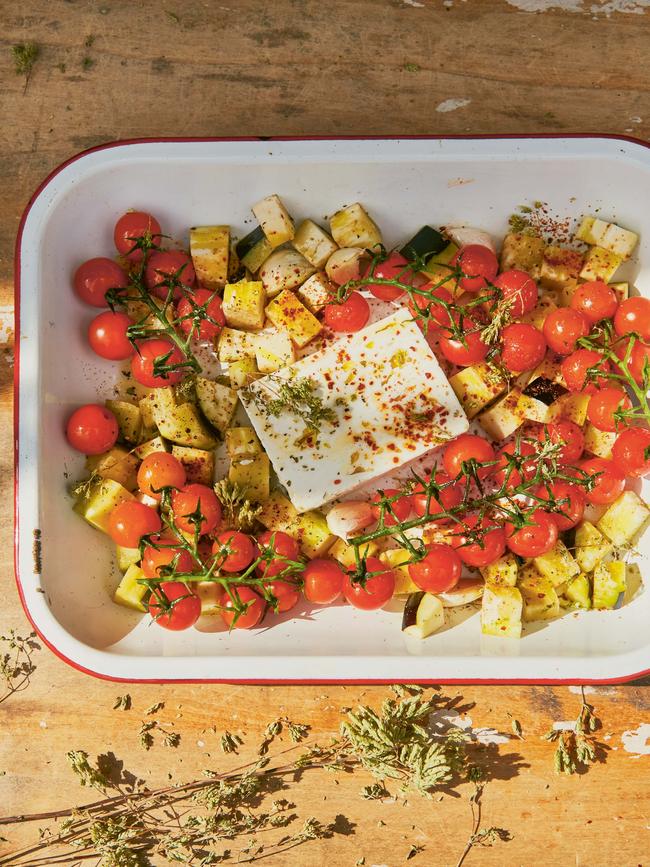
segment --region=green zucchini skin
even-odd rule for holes
[[[427,257],[434,255],[442,251],[448,245],[448,240],[443,237],[441,233],[426,224],[399,250],[400,254],[409,260]]]
[[[244,258],[256,245],[266,237],[261,227],[258,226],[236,243],[235,249],[240,260]]]

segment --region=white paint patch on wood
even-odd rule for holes
[[[567,721],[558,721],[554,722],[552,728],[556,731],[576,731],[576,720],[569,720]]]
[[[634,730],[629,730],[622,733],[621,738],[624,751],[632,754],[633,758],[639,758],[645,755],[650,755],[650,723],[642,723]]]
[[[589,3],[584,0],[506,0],[508,4],[520,11],[536,13],[550,11],[561,11],[575,13],[590,14],[595,17],[601,16],[610,17],[613,13],[634,14],[643,14],[646,9],[650,8],[650,0],[601,0],[595,3]]]
[[[608,696],[617,694],[617,690],[616,687],[610,686],[586,686],[582,687],[578,686],[569,686],[568,688],[570,693],[581,695],[583,690],[585,694],[595,694]]]
[[[596,17],[600,15],[604,15],[609,18],[613,13],[617,12],[627,14],[643,14],[646,9],[650,8],[650,0],[607,0],[604,2],[600,2],[591,5],[590,12]]]
[[[451,98],[446,100],[445,100],[437,105],[435,111],[439,113],[445,113],[457,110],[471,104],[471,99],[463,98]]]
[[[582,0],[506,0],[507,3],[521,11],[530,12],[543,12],[553,10],[558,10],[577,13],[588,11],[584,9]]]
[[[471,740],[485,745],[494,744],[501,744],[509,742],[511,739],[508,735],[498,732],[496,729],[488,727],[473,728],[473,722],[471,717],[467,715],[462,716],[455,713],[443,710],[443,711],[434,712],[430,717],[429,724],[433,729],[442,733],[446,731],[450,728],[457,728],[467,732]]]
[[[0,306],[0,345],[5,345],[12,340],[14,332],[14,310],[13,306]]]
[[[402,3],[405,5],[416,8],[424,8],[425,4],[421,2],[418,2],[418,0],[402,0]]]

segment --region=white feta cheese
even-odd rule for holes
[[[255,382],[239,393],[252,423],[280,481],[284,485],[293,504],[300,511],[313,509],[392,472],[467,430],[468,421],[451,387],[420,330],[406,308],[352,335],[339,339],[299,361]],[[309,380],[313,392],[333,415],[332,421],[322,420],[318,430],[310,429],[304,418],[288,409],[275,416],[269,412],[268,405],[285,381],[296,382]]]

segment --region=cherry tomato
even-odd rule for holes
[[[622,431],[617,438],[612,448],[613,458],[617,467],[627,476],[637,478],[650,475],[650,429],[634,427]]]
[[[531,523],[517,530],[508,521],[505,526],[507,548],[519,556],[528,558],[540,556],[549,551],[555,546],[558,538],[558,527],[553,515],[541,509],[537,509],[528,519]]]
[[[222,299],[209,290],[199,288],[192,294],[192,301],[187,297],[182,297],[178,302],[176,308],[176,316],[180,320],[179,325],[182,331],[187,335],[191,332],[193,327],[198,323],[198,327],[195,327],[193,335],[196,339],[207,341],[218,337],[226,323],[225,316],[222,309]],[[204,308],[209,319],[201,318],[194,321],[196,305]]]
[[[129,211],[119,218],[114,228],[114,240],[115,246],[119,253],[131,262],[137,263],[141,261],[143,256],[143,250],[138,248],[134,249],[135,243],[148,234],[154,243],[158,243],[161,238],[161,227],[157,220],[149,213],[138,211]]]
[[[129,285],[127,276],[117,263],[110,259],[103,257],[98,257],[86,261],[78,267],[73,278],[73,288],[78,297],[87,304],[97,307],[107,308],[109,303],[105,299],[106,292],[110,289],[125,289]]]
[[[148,604],[149,613],[156,624],[168,630],[179,631],[186,629],[195,624],[201,613],[201,601],[186,584],[179,582],[161,582],[159,594],[153,591]],[[166,610],[167,601],[174,603],[169,611]],[[166,600],[160,599],[164,593]]]
[[[447,445],[443,454],[443,464],[445,471],[450,478],[455,479],[463,474],[463,463],[473,459],[479,462],[495,461],[495,451],[491,444],[481,436],[465,433],[453,440]],[[483,467],[478,470],[479,478],[484,479],[493,472],[494,467]]]
[[[300,592],[294,584],[281,580],[275,580],[273,581],[265,582],[265,589],[275,597],[276,601],[276,605],[273,609],[278,613],[283,613],[292,609],[298,602],[300,598]]]
[[[196,279],[194,267],[190,256],[182,250],[172,250],[168,251],[153,251],[148,259],[144,276],[146,286],[152,293],[163,300],[167,298],[170,289],[166,282],[175,277],[176,282],[190,289],[194,286]],[[173,293],[173,299],[180,299],[183,293],[179,285],[175,285]]]
[[[537,469],[536,451],[532,444],[523,440],[515,440],[502,447],[496,455],[497,463],[494,474],[495,480],[501,487],[507,477],[509,488],[515,488],[522,484],[522,480],[529,480],[534,477]],[[509,460],[510,456],[516,458],[519,468],[514,464],[508,475],[508,468],[513,462]],[[533,460],[524,460],[530,456]]]
[[[141,492],[157,500],[161,499],[161,488],[168,487],[179,489],[186,484],[186,471],[182,464],[176,457],[169,453],[160,451],[151,453],[144,458],[138,470],[137,478],[138,486]]]
[[[271,579],[291,568],[290,564],[285,561],[298,561],[300,557],[300,548],[297,541],[287,534],[280,531],[265,531],[257,538],[261,553],[270,552],[276,556],[268,561],[261,562],[257,567],[257,572],[260,577]]]
[[[152,546],[145,546],[141,564],[141,568],[145,576],[150,579],[160,577],[161,568],[169,566],[175,561],[175,570],[180,573],[190,573],[194,571],[194,560],[186,549],[173,545],[177,540],[170,536],[163,534],[152,538],[152,542],[165,547],[156,548]]]
[[[403,496],[391,503],[390,508],[396,517],[391,514],[387,508],[384,513],[384,526],[395,526],[397,522],[402,522],[410,515],[412,508],[412,502],[411,497],[407,495]],[[383,490],[385,497],[390,498],[396,496],[401,492],[398,489],[388,488]],[[378,522],[380,514],[380,507],[378,505],[373,507],[373,516]],[[381,495],[378,490],[372,497],[372,503],[378,503],[381,499]]]
[[[514,323],[505,327],[501,333],[502,346],[501,351],[502,362],[507,369],[517,374],[527,370],[532,370],[542,362],[546,354],[547,345],[543,333],[533,325],[525,323]]]
[[[583,283],[576,287],[570,301],[570,307],[582,313],[592,325],[604,319],[610,319],[614,317],[618,307],[618,299],[613,289],[601,280]]]
[[[440,502],[432,496],[427,506],[428,495],[419,483],[415,488],[412,495],[413,508],[416,514],[421,517],[426,514],[437,515],[443,511],[448,511],[460,505],[463,499],[463,488],[462,484],[453,483],[449,476],[442,472],[437,472],[434,479],[438,485],[448,485],[439,491]],[[447,524],[451,519],[443,516],[433,523]]]
[[[562,463],[569,464],[578,460],[584,451],[585,438],[581,427],[569,419],[562,418],[557,421],[547,424],[539,430],[538,437],[541,441],[545,441],[545,430],[553,444],[560,444],[563,446],[558,453],[558,460]]]
[[[366,325],[370,316],[370,307],[368,301],[359,292],[353,291],[343,303],[328,303],[324,310],[324,322],[332,331],[349,333],[358,331]]]
[[[439,344],[440,350],[447,360],[459,366],[464,367],[480,362],[486,357],[489,347],[483,341],[475,323],[464,316],[463,321],[463,335],[465,343],[455,338],[452,333],[446,328],[442,330]]]
[[[582,490],[577,486],[560,479],[556,479],[550,485],[550,489],[545,485],[541,485],[534,490],[535,495],[544,500],[566,501],[559,504],[559,511],[553,511],[552,516],[560,533],[576,526],[582,519],[585,507],[585,496]]]
[[[353,580],[351,574],[346,574],[343,583],[343,593],[346,599],[353,607],[364,610],[373,610],[381,608],[392,597],[395,586],[395,578],[393,570],[374,557],[367,557],[366,562],[366,573],[371,576],[366,579],[363,585]]]
[[[329,605],[338,599],[342,592],[345,574],[339,563],[331,559],[317,558],[308,563],[303,573],[304,585],[304,595],[309,602],[320,605]]]
[[[150,388],[156,388],[176,384],[182,379],[183,374],[181,369],[169,371],[164,375],[154,375],[154,365],[157,358],[163,358],[167,356],[165,364],[169,365],[180,364],[185,360],[180,350],[167,339],[151,338],[138,343],[138,350],[131,360],[131,369],[134,379],[140,384]]]
[[[480,521],[477,515],[469,515],[463,519],[463,523],[451,537],[452,546],[456,549],[461,560],[469,566],[480,568],[489,565],[501,557],[505,550],[505,537],[503,528],[490,519],[484,518]]]
[[[211,549],[218,561],[218,568],[226,572],[239,572],[247,569],[255,558],[255,547],[250,537],[242,532],[229,530],[219,534]]]
[[[498,262],[494,253],[484,245],[473,244],[461,248],[450,264],[459,266],[463,275],[459,281],[460,287],[467,292],[479,292],[486,287],[488,281],[492,282],[496,277],[498,270]]]
[[[171,505],[176,524],[181,531],[194,534],[196,527],[195,522],[189,517],[200,508],[202,518],[200,526],[200,535],[210,534],[221,521],[222,513],[221,505],[213,489],[205,485],[195,483],[186,485],[179,490],[173,492],[171,498]]]
[[[563,378],[567,388],[572,392],[583,392],[587,394],[593,394],[597,389],[605,384],[607,380],[602,376],[587,379],[587,374],[591,367],[606,373],[611,369],[609,362],[597,351],[586,349],[578,349],[573,352],[562,361],[561,368]]]
[[[412,580],[420,589],[434,594],[451,590],[459,581],[462,570],[462,562],[460,556],[451,546],[444,544],[433,544],[428,546],[426,555],[423,559],[408,565],[408,571]]]
[[[580,469],[593,476],[597,476],[594,488],[586,494],[586,499],[591,503],[597,505],[607,505],[613,503],[622,494],[625,487],[625,475],[621,468],[610,460],[598,457],[594,457],[580,463]]]
[[[616,343],[614,349],[619,358],[624,359],[627,353],[630,339],[633,341],[629,357],[627,360],[627,366],[630,373],[637,384],[643,384],[643,375],[646,363],[650,369],[650,344],[631,338]]]
[[[127,338],[127,329],[135,322],[127,315],[120,312],[106,311],[95,317],[89,325],[88,332],[89,345],[96,354],[103,358],[110,360],[123,360],[131,357],[135,351],[133,346]]]
[[[453,296],[444,286],[440,286],[433,288],[435,284],[432,281],[419,288],[429,292],[428,296],[417,293],[413,293],[411,301],[409,300],[408,306],[413,315],[417,318],[419,312],[429,313],[429,331],[437,326],[447,326],[450,322],[450,317],[447,309],[433,300],[434,297],[449,304],[453,303]]]
[[[74,411],[67,422],[66,433],[69,444],[75,449],[87,455],[103,454],[114,446],[119,434],[119,426],[113,413],[103,406],[96,404],[87,404]]]
[[[158,513],[152,508],[136,500],[126,500],[114,507],[110,514],[108,524],[108,532],[111,538],[117,545],[128,548],[137,548],[143,535],[157,534],[161,528],[161,522]]]
[[[245,611],[237,618],[234,603],[226,591],[222,595],[219,603],[222,607],[221,616],[230,628],[249,629],[258,625],[264,612],[264,602],[254,590],[245,585],[235,588],[232,592],[237,595],[240,603],[247,606]]]
[[[622,335],[634,332],[645,342],[650,342],[650,299],[643,297],[633,297],[625,300],[620,304],[614,318],[614,327],[617,334]]]
[[[517,319],[532,311],[536,306],[538,298],[538,286],[527,272],[516,269],[501,272],[493,281],[494,285],[501,290],[503,299],[509,301],[511,305],[510,310],[512,318]]]
[[[572,308],[559,308],[550,312],[544,322],[543,333],[549,347],[559,355],[568,355],[574,351],[577,340],[589,334],[590,324],[586,316],[581,312]]]
[[[587,416],[590,422],[600,431],[613,432],[622,427],[626,426],[626,422],[621,422],[615,418],[615,413],[620,410],[629,410],[632,406],[630,399],[620,387],[605,387],[591,395],[587,410]]]
[[[404,283],[410,283],[416,274],[408,267],[408,261],[397,251],[393,251],[388,256],[386,260],[376,265],[373,276],[380,279],[392,280],[396,279]],[[386,301],[393,301],[405,294],[399,287],[379,284],[367,284],[366,288],[378,299]],[[367,277],[370,270],[370,265],[364,270],[364,277]]]

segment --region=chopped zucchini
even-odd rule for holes
[[[537,403],[542,403],[547,408],[554,404],[559,398],[567,394],[567,389],[560,383],[556,380],[551,380],[544,376],[534,376],[526,386],[523,392],[524,395]],[[547,419],[548,415],[547,410],[539,410]]]
[[[597,523],[598,528],[614,545],[621,546],[631,542],[636,535],[646,524],[650,515],[648,508],[635,492],[630,490],[625,490],[615,502],[610,506]]]
[[[540,273],[540,284],[547,288],[559,290],[566,285],[577,280],[583,265],[583,255],[577,251],[555,245],[549,245],[544,250]]]
[[[335,296],[335,289],[324,271],[318,271],[307,279],[296,291],[297,296],[307,308],[311,312],[315,314],[321,311]]]
[[[93,527],[107,534],[109,517],[114,508],[121,502],[134,500],[133,495],[120,483],[111,479],[102,479],[89,487],[86,493],[79,497],[73,508],[78,513]]]
[[[420,588],[414,583],[410,576],[408,565],[410,558],[409,552],[401,548],[383,551],[379,556],[380,561],[390,567],[393,571],[395,579],[395,584],[394,595],[405,595],[419,592]],[[351,565],[354,566],[354,559]]]
[[[166,439],[179,445],[204,449],[214,448],[216,444],[215,438],[203,421],[196,406],[192,403],[176,404],[173,389],[169,388],[159,388],[153,390],[150,404],[154,419],[161,435]]]
[[[315,268],[323,268],[329,257],[338,247],[328,233],[310,219],[306,219],[299,225],[292,242],[293,247]]]
[[[487,566],[481,568],[480,572],[487,585],[491,586],[515,586],[517,582],[519,571],[517,559],[512,553],[507,553],[497,560]]]
[[[294,222],[277,194],[273,194],[261,200],[252,206],[252,210],[272,248],[275,248],[293,239],[295,231]]]
[[[520,321],[532,325],[541,330],[543,329],[544,323],[550,313],[558,308],[554,301],[550,296],[542,296],[533,310],[522,317]]]
[[[122,573],[126,572],[131,565],[139,563],[141,558],[139,548],[128,548],[116,545],[116,556],[118,568]]]
[[[262,448],[258,438],[253,428],[248,426],[228,428],[225,434],[225,442],[228,455],[231,460],[239,460],[244,458],[253,457],[262,452]]]
[[[544,253],[545,244],[542,238],[526,234],[512,233],[505,236],[500,254],[500,270],[504,271],[514,269],[526,271],[535,280],[539,279]]]
[[[441,265],[449,265],[459,251],[459,246],[451,240],[441,250],[430,257],[427,262],[427,269],[429,266],[433,267]]]
[[[228,327],[248,331],[255,331],[261,329],[264,324],[264,309],[266,302],[266,293],[261,281],[242,281],[232,284],[225,284],[222,308]]]
[[[254,356],[242,356],[239,360],[231,362],[228,366],[227,372],[230,380],[231,388],[236,389],[243,388],[248,386],[259,377],[260,373]]]
[[[639,235],[621,227],[614,223],[609,223],[594,217],[585,217],[582,222],[576,234],[577,238],[589,244],[601,247],[625,259],[629,258],[637,244]]]
[[[226,284],[229,274],[230,248],[230,227],[222,225],[196,227],[190,228],[190,251],[195,271],[200,285],[212,291],[222,287]]]
[[[133,452],[136,457],[141,461],[148,455],[152,453],[168,451],[167,445],[161,436],[156,436],[135,448]]]
[[[261,227],[258,226],[237,243],[236,248],[236,252],[241,264],[253,274],[257,272],[261,266],[268,258],[271,254],[273,249],[266,237]]]
[[[195,448],[173,445],[172,450],[172,455],[178,459],[186,470],[187,480],[188,483],[198,483],[210,486],[214,483],[215,467],[215,456],[213,451]]]
[[[285,532],[297,541],[305,555],[311,559],[324,556],[334,545],[336,538],[329,530],[325,516],[321,512],[313,510],[299,514],[291,502],[278,491],[274,491],[262,504],[262,509],[257,519],[269,530]]]
[[[218,353],[219,361],[226,363],[236,362],[242,358],[248,356],[254,356],[255,352],[256,338],[254,334],[225,327],[221,331],[218,341]]]
[[[103,479],[110,479],[120,483],[129,491],[133,491],[138,487],[137,480],[138,458],[121,446],[115,446],[106,453],[99,455],[87,456],[85,464],[88,470],[95,473]]]
[[[268,331],[258,334],[256,353],[256,361],[258,370],[262,374],[272,373],[287,365],[291,364],[297,359],[290,335],[285,331]]]
[[[582,393],[569,393],[561,396],[549,407],[548,421],[552,421],[561,417],[566,418],[581,426],[585,424],[590,397],[590,395]]]
[[[157,432],[157,429],[151,408],[151,401],[155,390],[151,390],[143,398],[139,400],[138,405],[140,411],[141,421],[140,442],[143,443],[155,437]]]
[[[626,565],[621,561],[616,560],[598,564],[593,573],[593,595],[592,600],[594,609],[612,609],[618,601],[620,594],[625,592],[626,586]]]
[[[569,581],[563,593],[564,597],[572,602],[578,607],[586,609],[591,609],[591,586],[588,574],[582,573]]]
[[[290,526],[298,515],[297,511],[289,499],[276,490],[271,493],[261,504],[261,510],[257,516],[260,523],[268,529],[271,530],[286,532],[285,528]]]
[[[482,599],[481,618],[481,628],[483,634],[511,638],[520,638],[522,629],[523,600],[520,591],[515,587],[494,587],[486,586]]]
[[[582,572],[591,572],[613,549],[612,545],[596,526],[588,521],[582,521],[575,529],[575,558]]]
[[[420,639],[424,639],[444,626],[445,622],[444,608],[441,601],[435,596],[425,592],[419,591],[408,596],[404,610],[402,622],[402,632],[408,636]]]
[[[269,298],[273,298],[281,292],[285,290],[295,289],[304,283],[316,270],[300,253],[293,249],[283,249],[275,252],[268,258],[260,269],[259,277]]]
[[[344,568],[349,569],[354,568],[356,564],[355,549],[343,539],[335,537],[335,542],[329,550],[327,555],[338,561]],[[375,541],[370,541],[360,548],[360,556],[370,557],[378,555],[379,547]],[[396,572],[396,588],[399,582],[399,577]],[[397,588],[394,593],[398,593]]]
[[[147,611],[144,602],[145,598],[149,592],[149,588],[144,584],[138,583],[146,577],[141,569],[136,564],[131,564],[124,575],[115,591],[113,598],[116,603],[122,606],[142,612]]]
[[[532,559],[535,567],[540,574],[551,581],[554,586],[558,586],[566,582],[575,576],[580,573],[580,567],[563,542],[559,539],[554,548],[544,554]]]
[[[280,330],[286,330],[294,343],[301,348],[305,346],[322,331],[322,325],[298,299],[290,290],[284,290],[266,306],[266,315],[273,325]]]
[[[588,251],[585,258],[584,265],[580,273],[580,278],[586,281],[602,280],[608,283],[615,273],[623,260],[622,257],[601,247],[591,247]]]
[[[330,227],[332,236],[339,247],[353,247],[372,248],[382,244],[382,237],[379,229],[359,202],[342,208],[330,217]]]
[[[612,448],[618,436],[616,432],[601,431],[589,423],[584,430],[585,442],[584,447],[587,452],[600,457],[608,459],[612,457]]]
[[[246,497],[254,502],[262,502],[268,499],[270,490],[270,462],[268,456],[263,452],[251,458],[231,464],[228,477],[231,483],[239,485],[244,491]]]
[[[196,395],[201,410],[212,426],[221,432],[225,431],[229,425],[236,409],[238,398],[236,390],[218,382],[201,377],[196,378]],[[210,448],[210,446],[202,446],[202,448]]]
[[[450,378],[449,382],[464,410],[468,418],[472,418],[505,390],[507,383],[497,370],[482,362],[464,368]]]
[[[117,421],[120,433],[122,439],[135,444],[141,441],[142,423],[141,411],[138,405],[122,400],[113,400],[109,399],[105,401],[106,408],[112,412]]]
[[[585,216],[582,220],[575,234],[575,238],[591,245],[596,245],[599,241],[599,235],[605,234],[600,227],[606,227],[607,223],[592,216]]]
[[[519,581],[518,586],[522,596],[523,602],[522,618],[524,622],[529,622],[554,619],[559,616],[560,608],[558,595],[551,580],[540,576],[526,578]]]
[[[408,241],[404,245],[399,251],[402,256],[409,260],[420,259],[438,254],[447,246],[449,242],[441,233],[426,224]]]

